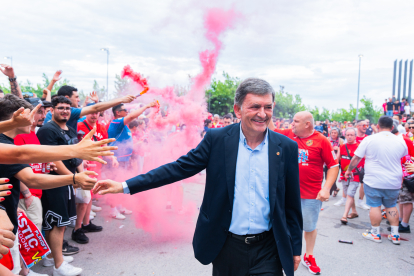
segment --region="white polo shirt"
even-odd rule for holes
[[[355,152],[355,155],[361,158],[365,157],[365,170],[364,183],[373,188],[382,189],[401,189],[402,176],[401,158],[408,154],[408,149],[403,139],[400,138],[388,131],[383,131],[365,138],[361,143]]]

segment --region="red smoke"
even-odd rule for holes
[[[148,143],[140,146],[140,150],[145,153],[143,173],[162,165],[175,160],[196,146],[201,140],[200,134],[203,129],[203,121],[207,118],[208,114],[206,109],[205,92],[206,87],[210,84],[211,78],[215,70],[219,54],[223,46],[220,36],[229,29],[233,28],[236,20],[242,16],[232,9],[227,11],[217,8],[207,10],[204,19],[205,36],[214,48],[202,51],[199,55],[202,71],[192,79],[192,84],[187,94],[183,96],[176,96],[173,87],[158,88],[152,87],[144,96],[139,98],[138,101],[149,102],[155,99],[159,101],[161,106],[157,108],[164,112],[150,112],[149,117],[149,123],[147,131],[148,137]],[[133,210],[137,226],[152,234],[154,238],[161,239],[172,238],[190,238],[194,230],[194,222],[198,212],[196,203],[192,201],[184,201],[183,184],[179,182],[174,184],[128,197],[122,196],[110,199],[120,202]],[[129,92],[136,93],[149,86],[146,79],[141,74],[134,72],[128,64],[122,71],[122,78],[129,77],[137,86],[130,88]],[[136,171],[118,172],[118,180],[123,181],[137,174]],[[190,181],[193,183],[203,181],[204,176],[195,175]],[[202,197],[202,190],[198,189],[200,201]],[[171,210],[167,206],[170,202],[173,204]]]

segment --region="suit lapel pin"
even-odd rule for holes
[[[275,153],[278,155],[280,155],[280,152]]]

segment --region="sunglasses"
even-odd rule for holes
[[[364,125],[358,125],[364,127],[368,127],[368,125],[366,124],[362,124]]]
[[[414,127],[408,127],[408,129],[414,129]]]
[[[127,109],[121,109],[117,111],[121,112],[123,111],[127,112]]]
[[[70,111],[71,109],[71,107],[56,107],[57,110],[61,111],[65,110],[63,111]]]

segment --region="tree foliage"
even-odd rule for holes
[[[275,95],[275,102],[274,115],[277,117],[286,118],[293,118],[294,114],[298,113],[297,112],[306,110],[306,107],[302,104],[302,100],[300,96],[301,95],[293,95],[288,93],[283,90],[283,87],[281,87],[280,91],[276,92]]]
[[[237,88],[240,83],[240,79],[238,78],[230,77],[228,73],[223,72],[224,81],[213,79],[211,83],[210,88],[205,91],[205,97],[207,101],[208,105],[209,112],[215,114],[224,115],[233,111],[234,100],[235,92]]]

